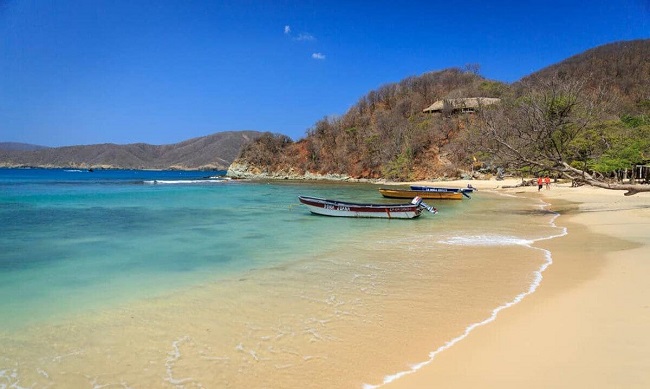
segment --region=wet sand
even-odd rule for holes
[[[551,185],[551,189],[538,192],[537,187],[502,189],[501,186],[517,184],[518,180],[504,181],[464,181],[445,183],[445,186],[465,187],[468,182],[481,189],[494,190],[540,199],[551,204],[550,209],[561,214],[555,224],[569,229],[566,236],[536,243],[538,247],[551,250],[553,263],[544,273],[540,287],[520,303],[500,312],[495,321],[475,329],[468,337],[436,356],[431,363],[384,386],[391,389],[420,388],[573,388],[583,387],[596,388],[650,388],[650,333],[650,282],[646,279],[650,273],[650,192],[627,197],[622,192],[589,187],[571,188],[569,184]]]

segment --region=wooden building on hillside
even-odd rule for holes
[[[450,113],[473,113],[482,107],[499,103],[502,100],[498,98],[478,97],[472,98],[462,98],[438,100],[428,107],[423,110],[424,113],[441,113],[445,112]]]

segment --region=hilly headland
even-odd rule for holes
[[[123,145],[109,144],[83,145],[51,148],[39,146],[10,143],[0,144],[0,167],[25,167],[102,169],[164,169],[187,170],[226,170],[245,144],[261,136],[262,132],[252,131],[230,131],[194,138],[178,143],[166,145],[153,145],[141,143]]]
[[[511,84],[482,77],[477,64],[431,72],[381,86],[362,97],[342,116],[323,118],[308,129],[305,138],[295,141],[284,135],[267,133],[245,146],[236,160],[231,164],[228,174],[235,177],[290,179],[310,179],[383,180],[404,181],[490,177],[505,174],[525,175],[573,173],[570,168],[588,169],[598,179],[615,178],[650,159],[650,39],[612,43],[591,49],[529,75]]]

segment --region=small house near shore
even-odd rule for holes
[[[462,98],[438,100],[428,107],[423,110],[424,113],[440,113],[444,112],[453,113],[473,113],[482,107],[499,103],[502,100],[498,98],[478,97],[474,97],[472,98]]]

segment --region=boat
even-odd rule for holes
[[[465,197],[470,198],[469,193],[473,193],[474,191],[478,191],[478,189],[473,187],[470,183],[466,188],[460,188],[438,187],[423,186],[411,185],[409,189],[419,191],[438,192],[459,192],[465,196]]]
[[[460,200],[462,199],[463,195],[460,191],[456,192],[438,191],[416,190],[409,189],[389,188],[380,188],[379,191],[382,195],[387,198],[412,198],[417,196],[426,199],[437,199]]]
[[[424,203],[421,198],[415,197],[410,203],[390,204],[380,204],[357,203],[335,200],[331,200],[307,196],[299,196],[299,201],[306,206],[314,214],[329,216],[348,217],[380,218],[397,219],[411,219],[419,217],[424,209],[432,213],[437,213],[437,209]]]
[[[479,190],[470,184],[468,184],[467,187],[463,188],[438,187],[412,185],[409,187],[413,190],[430,191],[440,191],[459,192],[457,191],[470,193],[472,192],[477,191]]]

